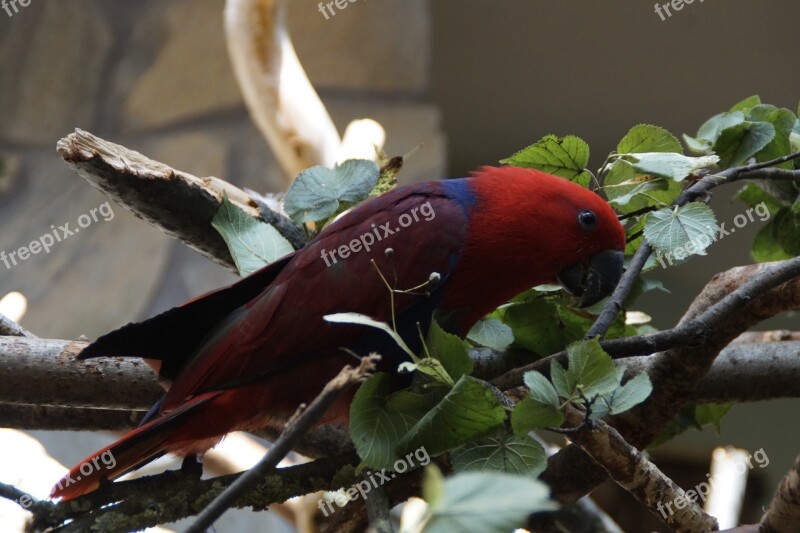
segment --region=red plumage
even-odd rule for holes
[[[81,359],[103,355],[143,357],[155,361],[162,378],[173,383],[151,420],[83,463],[108,451],[117,461],[113,469],[97,469],[77,482],[78,466],[50,494],[68,500],[95,489],[102,478],[114,479],[166,452],[183,454],[204,452],[230,431],[252,429],[283,421],[300,403],[312,401],[328,380],[353,359],[340,348],[349,347],[361,354],[376,350],[384,355],[385,368],[393,371],[402,356],[383,333],[362,326],[325,323],[322,316],[340,312],[358,312],[388,323],[391,319],[389,292],[378,272],[397,290],[420,286],[436,271],[441,280],[426,291],[394,295],[398,331],[412,347],[418,344],[417,322],[426,330],[435,309],[444,328],[463,336],[478,319],[520,292],[539,284],[553,282],[568,269],[572,291],[585,294],[584,303],[601,298],[618,281],[625,234],[610,206],[595,194],[566,180],[528,169],[485,167],[469,178],[416,184],[398,188],[345,214],[304,248],[229,287],[208,294],[144,322],[129,325],[102,337],[81,353]],[[347,401],[328,412],[327,420],[346,418]],[[589,273],[595,257],[606,257],[602,270],[617,270],[595,275]],[[369,234],[376,236],[369,251],[364,245]],[[614,250],[611,262],[603,253]]]

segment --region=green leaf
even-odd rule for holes
[[[756,122],[746,121],[735,126],[727,128],[721,132],[714,145],[714,149],[720,158],[720,166],[729,167],[740,165],[763,149],[772,141],[776,134],[774,126],[768,122]]]
[[[452,334],[445,332],[434,319],[432,320],[429,329],[426,342],[426,346],[431,356],[440,361],[447,372],[454,380],[458,380],[462,375],[467,375],[471,374],[473,367],[473,363],[467,351],[467,347],[462,339]]]
[[[642,124],[632,127],[619,143],[617,147],[617,152],[621,154],[625,153],[668,152],[682,153],[682,148],[677,138],[667,130],[658,126],[645,124]]]
[[[619,383],[615,364],[609,355],[602,350],[597,339],[572,343],[567,349],[569,364],[566,374],[568,389],[570,393],[569,399],[575,398],[579,387],[583,392],[589,399],[596,395],[604,395],[615,389]]]
[[[767,122],[772,124],[775,130],[775,135],[771,142],[756,154],[757,161],[762,162],[769,161],[792,153],[791,147],[790,136],[793,128],[797,121],[795,114],[790,110],[769,105],[759,105],[752,108],[750,115],[751,120]],[[793,163],[789,161],[776,166],[776,168],[781,168],[789,170],[793,169]]]
[[[352,205],[365,199],[376,185],[379,177],[379,170],[375,162],[364,160],[348,160],[332,169],[320,166],[312,167],[301,172],[290,186],[284,199],[284,209],[291,219],[299,223],[324,220]]]
[[[706,141],[711,145],[715,143],[721,133],[726,129],[736,126],[745,122],[745,115],[740,111],[717,114],[704,123],[698,130],[697,138],[701,140]]]
[[[495,392],[483,381],[467,376],[462,376],[440,402],[424,415],[401,442],[400,449],[411,450],[424,446],[430,455],[434,456],[453,449],[466,443],[491,434],[501,427],[505,418],[505,409]]]
[[[800,255],[800,214],[795,213],[790,209],[784,209],[775,217],[775,228],[777,239],[784,251],[791,256],[795,256]]]
[[[609,408],[611,415],[617,415],[630,409],[646,400],[652,392],[652,384],[647,374],[642,372],[626,382],[622,387],[616,389],[607,397],[603,399]]]
[[[624,156],[630,163],[636,173],[647,174],[680,182],[699,169],[711,167],[719,162],[719,157],[713,155],[698,157],[689,157],[674,153],[668,153],[650,152]]]
[[[754,260],[759,263],[766,262],[784,260],[793,257],[786,252],[776,236],[777,231],[776,226],[777,217],[773,217],[758,233],[755,238],[751,250],[751,254]]]
[[[511,345],[514,341],[514,337],[512,329],[497,318],[482,318],[475,324],[467,335],[467,339],[476,344],[498,350],[502,350]]]
[[[271,225],[249,215],[230,201],[224,192],[223,201],[210,223],[224,239],[233,258],[240,275],[244,277],[294,251],[292,245]]]
[[[423,492],[424,498],[431,503],[427,513],[419,523],[402,523],[401,533],[421,532],[428,533],[460,533],[466,531],[474,531],[484,533],[507,533],[518,527],[524,526],[529,514],[534,512],[555,510],[558,505],[549,498],[550,489],[543,483],[528,476],[521,476],[495,472],[465,472],[454,475],[443,482],[443,494],[439,497]]]
[[[730,111],[732,112],[736,111],[740,111],[746,113],[750,111],[750,109],[762,103],[759,95],[754,95],[744,99],[733,106]]]
[[[585,187],[590,183],[591,175],[586,169],[589,159],[589,145],[577,136],[568,136],[561,138],[554,135],[547,135],[536,143],[521,150],[510,157],[499,161],[504,164],[537,169],[547,173],[566,178]]]
[[[671,422],[669,426],[648,445],[647,449],[651,450],[665,443],[689,429],[694,428],[700,430],[707,426],[712,426],[719,435],[721,421],[728,412],[732,408],[733,404],[702,404],[685,406],[675,419]]]
[[[514,434],[521,437],[526,435],[534,429],[541,428],[558,427],[564,422],[564,417],[560,410],[550,405],[542,403],[527,396],[514,407],[511,416],[511,423]]]
[[[454,380],[439,360],[432,358],[424,358],[415,363],[410,363],[406,362],[401,364],[400,367],[405,370],[415,370],[430,377],[435,382],[449,388],[454,385]]]
[[[758,213],[760,218],[764,218],[761,214],[765,211],[771,216],[777,214],[784,205],[782,201],[776,198],[765,190],[760,186],[753,183],[747,183],[738,193],[738,198],[746,203],[752,208],[760,210]],[[766,219],[761,220],[766,222]]]
[[[505,309],[504,321],[512,329],[516,344],[528,350],[543,356],[562,350],[569,343],[579,339],[585,334],[585,329],[561,320],[558,307],[554,302],[544,298],[538,298],[531,301],[512,305]]]
[[[553,385],[557,392],[559,397],[567,399],[572,397],[572,387],[569,382],[566,371],[555,359],[552,359],[550,366],[550,377]]]
[[[610,169],[604,180],[603,186],[609,200],[617,205],[620,212],[625,213],[636,211],[645,207],[667,205],[671,204],[678,196],[683,188],[675,181],[657,178],[639,176],[631,163],[622,159],[616,159],[611,165]]]
[[[403,459],[394,452],[400,441],[424,413],[425,403],[422,397],[403,390],[390,397],[391,379],[390,374],[378,373],[369,378],[359,387],[350,406],[349,424],[351,437],[360,458],[369,468],[393,470],[395,462]]]
[[[527,435],[519,437],[503,432],[499,435],[482,439],[467,444],[450,454],[451,463],[455,472],[472,471],[497,471],[521,475],[537,476],[543,471],[547,464],[547,457],[545,451],[539,443]]]
[[[644,235],[648,242],[653,246],[660,258],[666,257],[671,265],[674,260],[681,261],[693,254],[705,255],[705,250],[714,240],[717,230],[717,226],[713,211],[705,204],[698,202],[692,202],[678,208],[666,208],[649,214],[644,229]]]
[[[530,397],[542,403],[557,408],[560,406],[557,392],[553,385],[544,375],[537,371],[529,371],[524,374],[523,379],[524,383],[530,390]]]
[[[323,316],[323,320],[333,323],[351,324],[362,325],[372,327],[380,330],[386,332],[413,361],[419,360],[406,344],[397,332],[392,329],[389,325],[383,322],[377,321],[370,317],[359,313],[348,312],[346,313],[336,313]]]

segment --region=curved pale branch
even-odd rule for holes
[[[297,57],[289,36],[285,21],[286,0],[227,0],[224,14],[227,45],[234,72],[251,116],[273,150],[287,177],[287,185],[301,170],[314,165],[332,166],[336,162],[340,146],[340,137],[332,120],[306,75]]]

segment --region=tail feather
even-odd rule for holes
[[[168,441],[177,425],[181,424],[185,415],[216,397],[219,393],[209,393],[192,401],[170,413],[145,424],[128,433],[119,440],[86,458],[77,465],[52,488],[50,498],[60,498],[64,501],[73,499],[97,489],[104,480],[111,481],[163,455],[167,450]]]

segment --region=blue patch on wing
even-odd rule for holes
[[[442,189],[446,196],[455,201],[464,209],[465,215],[469,216],[469,212],[477,204],[477,196],[470,186],[470,182],[466,179],[462,179],[442,180]]]

